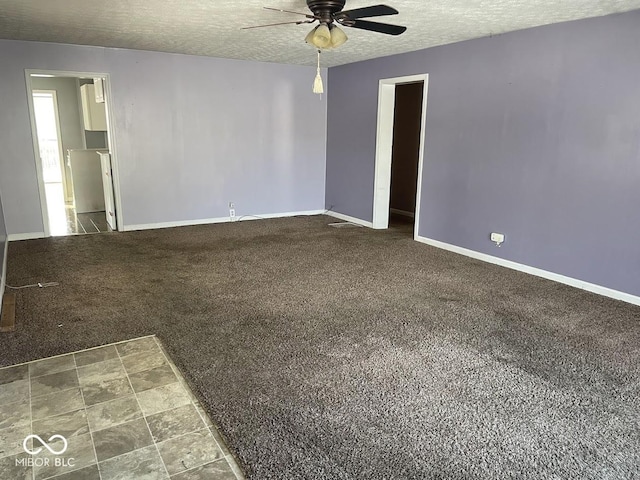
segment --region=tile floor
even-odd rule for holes
[[[72,207],[66,207],[67,225],[67,232],[64,234],[85,234],[111,232],[112,230],[107,223],[106,216],[106,212],[102,211],[86,213],[75,213],[75,209]]]
[[[85,213],[77,213],[72,203],[65,203],[63,192],[63,187],[61,182],[48,182],[44,184],[48,210],[49,228],[52,236],[62,236],[80,234],[100,233],[112,231],[107,222],[105,211]]]
[[[58,480],[154,480],[159,479],[186,480],[243,480],[243,475],[211,422],[156,338],[152,336],[0,369],[0,479],[25,480],[42,480],[52,478]],[[37,435],[47,443],[46,447],[34,437],[27,441],[27,447],[33,454],[26,453],[23,443],[29,435]],[[53,435],[62,435],[68,444],[65,452],[57,455],[64,447],[64,440],[58,437],[50,440]]]

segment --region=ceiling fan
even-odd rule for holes
[[[346,0],[305,0],[311,14],[297,12],[267,7],[265,9],[306,16],[305,20],[278,23],[248,27],[244,29],[257,28],[289,24],[310,24],[318,21],[319,25],[308,34],[305,40],[310,44],[320,49],[336,48],[346,42],[347,36],[337,25],[391,35],[400,35],[406,31],[406,27],[360,19],[382,16],[393,15],[400,13],[395,9],[385,5],[375,5],[351,10],[343,11]]]

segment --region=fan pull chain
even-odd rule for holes
[[[324,93],[323,83],[321,75],[320,64],[320,55],[321,51],[319,49],[317,52],[317,74],[314,81],[313,89],[313,93],[317,94],[321,94]]]

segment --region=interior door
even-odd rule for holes
[[[115,209],[115,205],[113,189],[112,173],[111,168],[110,154],[106,153],[98,152],[101,163],[104,198],[106,219],[109,226],[113,231],[117,230]]]

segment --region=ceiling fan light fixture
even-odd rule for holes
[[[311,43],[318,48],[327,48],[331,46],[331,33],[327,24],[322,22],[319,26],[314,29],[314,33],[311,39]]]
[[[332,25],[330,30],[331,42],[331,47],[336,48],[344,44],[348,39],[346,33],[336,25]]]

